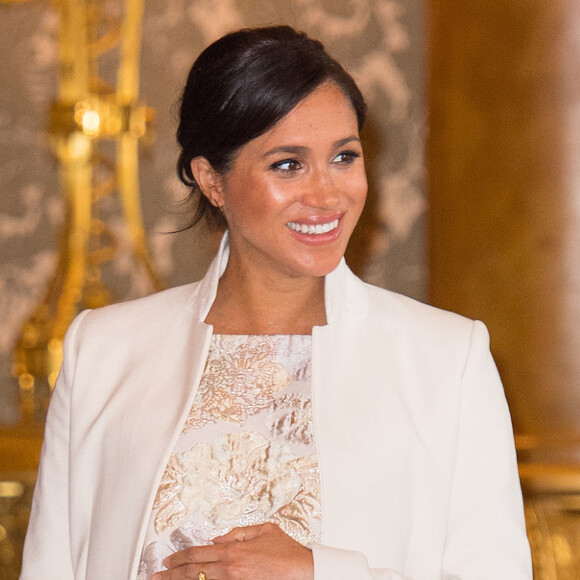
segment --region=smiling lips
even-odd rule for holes
[[[325,234],[337,228],[339,223],[339,218],[332,221],[324,224],[311,225],[296,223],[298,222],[288,222],[286,225],[291,229],[299,233],[313,235],[318,235]]]

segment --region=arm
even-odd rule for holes
[[[529,545],[527,540],[521,491],[519,481],[511,421],[501,382],[489,350],[489,336],[482,322],[474,322],[471,346],[463,376],[457,454],[443,567],[443,578],[511,580],[532,580],[532,570]]]
[[[70,395],[76,359],[76,332],[84,314],[80,314],[72,324],[67,333],[64,343],[64,361],[52,396],[47,419],[39,471],[35,489],[23,556],[23,564],[20,580],[74,580],[70,546],[69,519],[69,483],[68,479],[69,457],[68,449],[70,412]]]
[[[462,376],[459,422],[457,428],[457,448],[441,573],[436,578],[443,580],[532,580],[532,571],[529,546],[527,541],[511,422],[501,382],[489,350],[489,336],[482,322],[473,322],[471,339]],[[364,580],[411,580],[398,571],[370,568],[364,554],[316,544],[313,548],[315,580],[345,580],[353,578]]]

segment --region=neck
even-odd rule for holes
[[[206,319],[206,323],[214,325],[214,332],[224,334],[310,334],[313,327],[326,324],[324,297],[324,277],[307,277],[259,276],[254,273],[248,274],[248,270],[238,268],[230,262],[219,282],[216,298]]]

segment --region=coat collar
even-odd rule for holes
[[[350,322],[364,317],[368,311],[368,296],[365,283],[355,276],[342,258],[338,266],[325,277],[325,302],[327,321],[330,326],[339,322]],[[195,317],[199,321],[204,321],[207,316],[216,296],[219,279],[225,270],[229,256],[229,233],[227,230],[222,238],[217,255],[212,262],[206,274],[197,287],[197,291],[190,299],[188,306],[194,310]]]

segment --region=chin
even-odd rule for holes
[[[343,256],[341,256],[332,260],[317,261],[296,269],[297,272],[301,272],[300,276],[315,277],[323,277],[329,274],[337,268]]]

